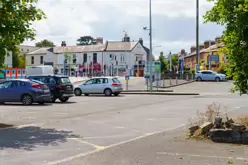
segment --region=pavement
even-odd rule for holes
[[[233,161],[239,164],[245,164],[247,159],[247,146],[243,146],[222,144],[215,144],[211,142],[187,140],[184,138],[186,134],[186,128],[190,121],[196,119],[198,113],[206,110],[206,106],[215,102],[219,104],[231,115],[247,115],[247,106],[248,108],[247,96],[240,96],[237,94],[231,94],[227,91],[232,87],[232,82],[196,82],[182,86],[172,87],[175,92],[196,92],[201,94],[198,96],[178,96],[122,95],[118,97],[107,97],[100,95],[94,95],[71,98],[68,103],[62,103],[58,102],[53,104],[26,106],[19,104],[9,104],[0,106],[0,122],[8,124],[14,124],[16,127],[0,130],[0,164],[9,165],[50,165],[54,164],[73,165],[142,165],[175,165],[197,165],[201,164],[222,165],[229,163],[228,161]]]

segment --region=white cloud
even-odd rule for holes
[[[140,37],[144,38],[146,43],[148,40],[148,34],[141,29],[149,24],[149,0],[40,0],[37,6],[43,10],[49,19],[34,23],[34,27],[37,31],[36,41],[28,42],[24,43],[34,45],[35,42],[45,39],[53,41],[56,45],[60,45],[61,41],[66,41],[70,45],[75,45],[78,37],[86,35],[91,35],[95,37],[99,37],[103,36],[105,40],[121,40],[123,33],[123,29],[127,30],[132,40],[136,40]],[[154,29],[154,45],[162,45],[162,47],[155,50],[155,54],[162,50],[168,52],[169,50],[179,52],[181,48],[189,49],[190,45],[194,44],[195,32],[195,14],[196,0],[152,0],[153,27]],[[200,0],[200,12],[202,16],[207,10],[211,9],[212,4],[204,0]],[[202,36],[201,40],[214,38],[217,33],[221,34],[221,30],[219,29],[213,34],[205,28],[205,32],[201,32]],[[165,35],[169,30],[170,34]],[[184,21],[184,24],[179,24]],[[187,29],[187,31],[181,31]],[[201,17],[201,22],[203,21]]]

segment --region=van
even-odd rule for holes
[[[52,75],[54,74],[54,70],[53,66],[47,65],[44,65],[40,66],[30,67],[26,69],[26,75],[27,77],[31,76],[44,75]]]

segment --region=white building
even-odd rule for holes
[[[138,71],[142,77],[143,75],[144,65],[147,60],[147,52],[141,42],[137,41],[137,42],[107,41],[106,44],[91,45],[85,46],[68,46],[64,47],[42,48],[31,52],[26,55],[26,63],[27,67],[31,66],[44,65],[52,65],[58,69],[58,73],[64,73],[64,67],[65,53],[67,57],[67,63],[65,67],[66,69],[70,68],[72,72],[77,71],[80,67],[82,72],[91,72],[92,70],[91,65],[92,61],[94,65],[98,64],[103,72],[108,75],[112,73],[117,76],[117,69],[118,71],[118,75],[122,75],[124,71],[129,71],[130,75],[134,75]],[[93,66],[93,72],[97,71]]]

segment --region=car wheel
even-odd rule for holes
[[[81,89],[78,88],[74,90],[74,94],[77,96],[81,96],[82,94],[82,93]]]
[[[197,81],[202,81],[202,78],[201,77],[197,77]]]
[[[217,76],[215,79],[216,82],[219,82],[220,80],[219,76],[218,78]]]
[[[62,102],[67,102],[69,99],[69,97],[63,97],[58,99]]]
[[[112,91],[109,89],[105,89],[104,93],[106,97],[107,96],[111,96],[112,95]]]
[[[56,98],[54,94],[52,92],[51,97],[51,103],[55,103],[56,102]]]
[[[118,93],[114,93],[114,96],[118,96],[120,94]]]
[[[25,94],[24,96],[23,94],[22,100],[21,100],[24,105],[31,105],[33,102],[33,100],[31,96],[27,94]]]
[[[89,94],[84,94],[85,96],[89,96]]]
[[[38,104],[42,105],[46,102],[43,101],[38,101]]]

